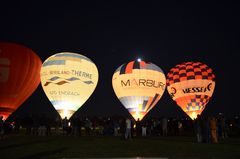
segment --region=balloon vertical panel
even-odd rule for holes
[[[40,70],[42,63],[39,57],[30,49],[24,46],[18,44],[12,43],[0,43],[0,101],[0,115],[3,115],[5,119],[17,109],[36,89],[40,82]]]
[[[113,75],[112,79],[112,83],[114,91],[116,95],[120,101],[133,117],[136,120],[142,120],[147,113],[154,107],[161,97],[165,89],[166,81],[165,76],[162,70],[156,65],[149,62],[148,63],[143,61],[140,62],[136,61],[132,61],[128,63],[121,66],[117,69]]]
[[[54,107],[58,112],[62,118],[66,117],[69,118],[84,104],[91,95],[95,89],[97,85],[98,79],[98,71],[96,65],[88,58],[82,55],[74,53],[64,52],[66,53],[59,53],[54,55],[50,57],[43,63],[41,71],[41,83],[44,91],[46,95]]]

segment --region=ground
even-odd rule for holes
[[[124,157],[146,157],[181,158],[240,158],[240,138],[229,138],[217,144],[213,144],[195,143],[193,137],[156,137],[136,138],[129,140],[124,140],[119,137],[106,136],[102,137],[98,137],[86,136],[82,137],[66,136],[37,136],[15,135],[11,135],[0,141],[0,159],[9,158],[51,158],[49,159],[57,158],[92,158],[99,157],[97,158]]]

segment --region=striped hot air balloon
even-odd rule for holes
[[[149,62],[141,61],[132,61],[128,63],[121,65],[114,73],[112,79],[112,84],[116,95],[120,101],[128,111],[132,115],[135,120],[142,120],[145,115],[154,107],[161,97],[164,92],[166,84],[166,79],[164,74],[161,68],[154,64]]]
[[[172,98],[191,119],[195,119],[198,115],[200,115],[205,108],[211,97],[213,93],[215,86],[215,76],[212,71],[212,69],[207,66],[207,65],[200,62],[184,62],[173,67],[167,75],[167,89],[169,93]]]
[[[58,112],[62,118],[70,118],[73,114],[75,112],[84,104],[91,95],[95,89],[97,85],[98,79],[98,71],[96,65],[88,58],[82,55],[75,53],[64,52],[62,53],[58,53],[46,59],[42,66],[41,71],[41,83],[44,91],[46,95],[54,107]]]

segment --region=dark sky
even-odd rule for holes
[[[204,112],[207,114],[214,114],[221,112],[227,115],[235,115],[240,113],[238,77],[239,79],[240,45],[239,35],[240,24],[239,20],[240,12],[240,4],[227,1],[224,3],[220,3],[216,1],[209,3],[201,3],[182,1],[173,1],[161,2],[148,0],[143,3],[136,1],[126,3],[101,1],[96,2],[92,1],[88,1],[58,0],[59,1],[45,3],[41,1],[35,1],[25,2],[21,1],[13,2],[3,1],[0,5],[0,41],[7,41],[14,42],[25,45],[35,51],[43,61],[48,57],[53,54],[64,51],[76,52],[85,55],[94,61],[98,68],[99,72],[99,83],[94,93],[89,99],[80,109],[77,113],[88,115],[111,115],[116,114],[125,115],[128,113],[118,100],[113,92],[111,80],[114,70],[122,64],[140,57],[144,60],[151,61],[163,69],[166,74],[173,67],[177,64],[186,61],[200,61],[206,64],[212,68],[216,77],[216,87],[212,98]],[[53,107],[46,97],[40,85],[34,93],[15,113],[23,114],[35,112],[43,113],[56,114]],[[162,115],[174,116],[178,114],[183,114],[180,109],[170,97],[166,91],[158,103],[149,114],[151,116],[164,116]]]

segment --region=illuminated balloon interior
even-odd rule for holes
[[[136,120],[142,120],[147,113],[154,107],[161,97],[164,92],[166,84],[165,76],[163,72],[159,67],[152,63],[139,60],[141,61],[132,61],[126,64],[121,65],[114,73],[112,79],[112,83],[114,91],[119,100],[133,117]]]
[[[197,118],[198,115],[201,115],[202,111],[204,110],[212,95],[215,87],[215,76],[212,71],[212,69],[207,66],[207,65],[200,62],[184,62],[186,63],[179,64],[174,67],[170,71],[167,75],[167,89],[171,97],[192,120]]]
[[[46,95],[54,107],[58,112],[62,118],[66,117],[69,119],[87,100],[91,95],[95,89],[97,85],[98,79],[98,71],[96,65],[88,58],[82,55],[74,53],[65,52],[63,53],[59,53],[54,55],[50,57],[43,63],[41,71],[41,83],[44,91]]]

